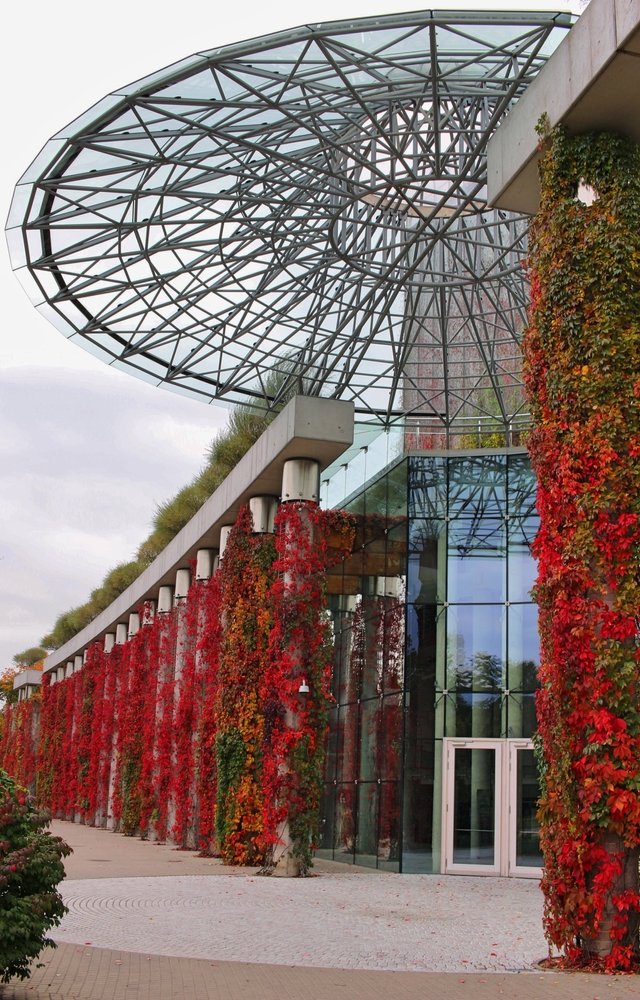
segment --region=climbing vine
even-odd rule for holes
[[[308,869],[315,844],[323,775],[325,740],[330,700],[330,675],[333,650],[331,628],[326,612],[326,570],[339,562],[351,551],[355,527],[349,515],[339,511],[322,511],[312,502],[290,502],[281,506],[276,519],[276,578],[270,596],[273,612],[273,624],[269,641],[269,653],[262,685],[265,725],[265,740],[263,780],[265,811],[265,829],[270,840],[269,864],[277,863],[283,826],[287,822],[293,856],[301,873]]]
[[[326,569],[350,552],[354,533],[348,515],[320,511],[315,503],[289,503],[278,514],[275,535],[254,533],[249,507],[241,509],[218,572],[208,581],[194,581],[185,600],[170,611],[150,616],[148,605],[138,609],[143,625],[129,640],[106,651],[98,642],[87,650],[81,669],[54,681],[50,674],[44,676],[38,747],[33,738],[38,698],[6,709],[0,745],[0,757],[23,781],[36,783],[39,803],[58,817],[111,827],[129,835],[151,836],[220,855],[227,863],[274,866],[285,820],[299,872],[309,867],[317,825],[329,697],[328,681],[333,642],[326,610]]]
[[[638,848],[640,844],[640,650],[638,640],[640,597],[640,153],[634,144],[617,135],[599,134],[570,137],[562,127],[549,131],[542,122],[541,209],[532,227],[529,266],[532,299],[529,326],[525,339],[525,377],[535,423],[528,444],[538,481],[538,504],[541,526],[534,550],[540,567],[535,593],[539,608],[542,653],[537,710],[544,773],[540,813],[544,865],[545,925],[548,938],[571,965],[587,962],[611,970],[635,968],[638,960]],[[595,201],[581,200],[586,184]]]

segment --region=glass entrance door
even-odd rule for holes
[[[525,740],[444,739],[443,854],[443,872],[454,873],[540,877],[542,860],[539,849],[537,821],[535,817],[538,794],[538,776],[531,741]]]
[[[499,772],[500,744],[495,741],[471,740],[446,740],[445,765],[445,871],[472,874],[500,874],[501,830],[499,811],[501,797],[497,788],[497,776]]]
[[[509,769],[509,806],[510,812],[509,861],[509,874],[517,875],[521,877],[540,877],[543,860],[539,843],[539,827],[536,816],[539,787],[538,770],[531,741],[508,741]]]

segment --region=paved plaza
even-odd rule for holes
[[[638,978],[540,972],[536,964],[547,953],[541,930],[541,897],[536,881],[383,874],[319,861],[316,877],[302,880],[263,878],[253,871],[229,869],[218,861],[94,829],[55,822],[52,827],[74,847],[62,891],[70,913],[52,935],[61,946],[43,953],[44,964],[27,983],[0,987],[1,1000],[214,1000],[295,1000],[429,1000],[433,998],[557,998],[563,1000],[622,1000],[640,995]]]

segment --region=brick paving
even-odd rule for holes
[[[87,913],[92,899],[111,899],[110,907],[97,907],[102,922],[92,926],[91,946],[79,941],[44,951],[30,981],[0,986],[1,1000],[237,1000],[446,1000],[504,998],[520,1000],[627,1000],[640,997],[638,977],[613,977],[533,971],[510,972],[492,971],[441,971],[442,949],[433,949],[433,971],[377,971],[375,949],[367,956],[366,934],[362,952],[369,968],[322,968],[322,947],[331,948],[331,927],[338,933],[334,941],[347,933],[341,919],[341,894],[330,892],[341,885],[370,903],[368,933],[374,922],[382,891],[388,895],[390,885],[403,893],[414,877],[379,876],[366,870],[344,876],[342,866],[320,863],[318,880],[262,880],[189,853],[71,824],[55,823],[53,828],[74,846],[74,854],[67,862],[68,881],[62,885],[65,896],[71,897],[81,886]],[[224,925],[232,916],[234,907],[248,919],[259,907],[254,887],[274,886],[297,905],[292,885],[312,886],[321,903],[309,911],[322,934],[315,936],[309,953],[316,966],[294,965],[288,953],[292,924],[283,919],[292,903],[279,902],[271,910],[271,924],[285,929],[281,965],[260,962],[247,929],[234,932],[236,939],[244,939],[245,961],[226,961],[216,955],[215,928],[210,925],[211,953],[207,958],[190,958],[182,954],[158,954],[154,934],[142,933],[130,923],[131,908],[118,909],[118,899],[139,900],[143,883],[162,884],[162,899],[170,899],[174,888],[184,882],[220,892],[208,876],[220,874],[218,885],[239,889],[229,897],[233,907],[224,914]],[[436,916],[438,937],[447,940],[447,953],[465,961],[486,962],[481,937],[470,935],[469,927],[490,925],[497,955],[503,935],[528,936],[526,905],[535,907],[532,883],[519,882],[514,896],[507,880],[473,880],[481,890],[469,896],[468,911],[472,922],[465,925],[456,886],[458,878],[439,879],[443,889]],[[411,939],[422,962],[424,954],[422,915],[413,904],[390,936]],[[199,905],[188,904],[172,910],[177,941],[199,933],[203,915]],[[107,928],[120,923],[129,933],[122,947],[108,949],[95,932],[107,936]],[[337,947],[324,955],[327,965],[336,960]],[[155,923],[156,914],[146,906],[146,924]],[[64,924],[53,936],[64,941]],[[145,914],[145,906],[138,903],[132,909]],[[514,918],[513,898],[521,914]],[[395,904],[399,912],[404,901],[400,896]],[[105,892],[114,882],[119,892]],[[506,888],[501,900],[499,882]],[[304,908],[297,919],[305,921]]]

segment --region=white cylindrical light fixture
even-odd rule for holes
[[[282,502],[303,500],[318,501],[319,495],[319,482],[320,470],[318,461],[310,459],[291,459],[284,463],[282,478]]]
[[[171,611],[173,606],[173,587],[169,585],[164,585],[159,588],[157,607],[157,613],[167,613]]]
[[[253,532],[257,534],[272,533],[275,531],[275,518],[278,507],[278,502],[277,498],[269,496],[259,496],[249,499],[249,507],[252,520]]]
[[[191,571],[187,568],[179,568],[176,573],[176,579],[174,591],[174,603],[177,604],[186,600],[191,583]]]
[[[219,558],[222,559],[228,542],[229,536],[232,530],[233,525],[226,525],[221,527],[220,531],[219,552]]]
[[[196,557],[196,580],[199,581],[209,579],[213,572],[214,549],[198,549]]]

